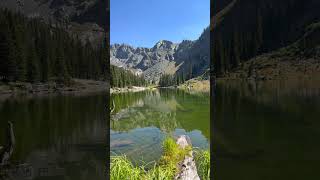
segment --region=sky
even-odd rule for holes
[[[159,40],[168,40],[177,43],[181,42],[183,40],[197,40],[205,28],[209,26],[210,20],[210,0],[110,0],[110,40],[111,44],[117,43],[121,44],[123,43],[131,45],[135,47],[153,47]]]

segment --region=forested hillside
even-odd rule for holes
[[[0,0],[0,7],[7,8],[12,11],[19,12],[23,14],[28,17],[36,17],[46,22],[61,22],[65,23],[64,29],[71,34],[77,34],[83,42],[87,39],[89,39],[93,45],[99,44],[100,45],[105,35],[105,31],[107,27],[106,16],[106,5],[107,1],[103,0]]]
[[[148,84],[146,80],[145,80],[143,76],[136,75],[131,72],[131,71],[118,67],[111,65],[110,67],[111,79],[110,83],[111,87],[118,87],[123,88],[121,87],[138,86],[147,86]]]
[[[72,78],[102,80],[106,80],[107,58],[107,53],[104,45],[97,48],[92,46],[88,40],[84,45],[78,37],[71,37],[62,27],[66,24],[47,24],[37,18],[27,18],[21,14],[13,13],[7,10],[1,9],[0,14],[0,75],[2,81],[15,81],[30,82],[34,83],[39,82],[46,82],[52,80],[66,83]]]
[[[302,1],[304,0],[270,0],[266,1],[262,0],[219,0],[217,6],[214,6],[215,24],[213,31],[214,48],[213,49],[213,58],[216,75],[222,77],[226,76],[231,72],[241,69],[243,65],[249,67],[248,61],[253,64],[252,69],[256,69],[254,64],[259,60],[259,56],[263,54],[272,52],[291,45],[303,38],[305,34],[308,34],[308,26],[315,23],[320,22],[320,15],[318,11],[320,7],[320,1],[314,0]],[[297,54],[293,57],[277,59],[277,63],[290,60],[302,59],[306,60],[311,57],[305,57]],[[320,42],[308,42],[314,46],[309,48],[315,48]],[[313,33],[314,41],[320,36]],[[305,49],[299,49],[300,53]],[[276,66],[273,62],[270,66]],[[259,66],[259,68],[267,68],[265,67]]]
[[[166,74],[161,76],[159,82],[159,86],[162,87],[174,86],[184,83],[186,79],[190,79],[190,77],[187,77],[182,74],[168,75]]]

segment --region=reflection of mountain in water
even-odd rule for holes
[[[206,98],[207,95],[200,96],[198,95],[192,95],[181,91],[173,90],[162,90],[158,91],[149,91],[137,93],[131,93],[124,95],[126,98],[121,99],[120,95],[115,95],[112,97],[115,101],[116,106],[118,106],[116,113],[112,116],[111,129],[115,131],[128,131],[137,128],[152,127],[156,127],[165,132],[173,132],[175,129],[180,128],[190,131],[197,129],[203,132],[208,139],[209,137],[209,99]],[[188,116],[183,115],[187,112]]]
[[[138,99],[129,107],[122,109],[118,112],[112,117],[111,128],[116,131],[127,131],[135,128],[139,128],[155,126],[165,132],[171,132],[175,130],[178,126],[177,121],[175,117],[178,104],[174,98],[166,100],[163,100],[160,95],[159,91],[145,92],[145,96]]]
[[[114,95],[110,98],[115,101],[116,109],[111,121],[111,154],[124,154],[134,162],[139,164],[141,159],[145,162],[156,161],[162,153],[162,142],[165,137],[169,135],[176,136],[184,134],[191,138],[194,147],[204,148],[208,148],[210,123],[209,116],[209,101],[208,94],[202,95],[192,95],[182,91],[169,89],[161,89],[156,91],[148,91],[136,93],[129,93],[118,95]]]

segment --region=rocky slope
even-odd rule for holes
[[[278,49],[269,53],[263,54],[255,57],[243,63],[239,67],[235,68],[224,77],[230,79],[245,78],[249,78],[261,80],[274,79],[281,79],[304,78],[316,78],[320,77],[320,22],[312,24],[306,28],[305,32],[302,37],[295,42],[283,48]]]
[[[18,11],[23,13],[29,17],[35,17],[40,18],[47,22],[58,23],[62,23],[66,24],[66,28],[70,33],[79,35],[80,38],[84,41],[88,39],[95,44],[101,43],[104,37],[106,28],[106,1],[102,0],[0,0],[0,8],[7,8],[11,10]]]
[[[193,76],[197,76],[202,74],[205,70],[209,68],[209,45],[210,41],[209,32],[209,28],[206,28],[198,40],[193,41],[185,40],[180,43],[173,43],[166,40],[162,40],[158,42],[151,48],[143,48],[141,47],[135,48],[129,45],[123,44],[115,44],[111,45],[110,50],[110,63],[117,66],[132,70],[138,74],[143,74],[146,79],[154,82],[158,82],[161,75],[166,74],[184,73],[187,74],[192,73]]]
[[[284,48],[288,52],[294,51],[294,47],[300,39],[304,39],[304,43],[313,45],[307,48],[312,49],[319,45],[319,41],[316,41],[320,35],[313,33],[312,38],[304,38],[307,34],[307,27],[320,21],[320,14],[317,12],[320,7],[320,1],[316,0],[310,0],[306,1],[300,0],[285,0],[281,1],[275,0],[270,0],[266,1],[262,0],[217,0],[217,5],[213,7],[215,13],[213,30],[211,34],[213,38],[214,47],[212,60],[215,66],[215,72],[218,77],[228,77],[232,72],[248,71],[250,64],[256,64],[249,69],[255,69],[260,71],[263,69],[267,72],[272,69],[278,71],[275,65],[269,64],[283,63],[282,72],[290,71],[290,75],[302,68],[296,68],[296,59],[300,59],[300,64],[318,65],[314,63],[319,59],[315,55],[311,60],[310,56],[302,56],[297,53],[292,54],[284,52]],[[299,52],[303,53],[309,50],[300,47]],[[274,77],[273,73],[265,73],[267,76]],[[282,54],[280,59],[277,54]]]

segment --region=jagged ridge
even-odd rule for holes
[[[129,45],[125,44],[115,44],[111,45],[110,50],[110,63],[113,65],[124,68],[133,70],[139,74],[143,74],[146,79],[150,81],[157,82],[159,81],[161,75],[165,74],[186,73],[192,73],[194,77],[199,75],[209,68],[209,57],[210,55],[209,50],[210,40],[209,33],[209,28],[206,28],[198,40],[193,41],[185,40],[180,43],[174,43],[170,41],[164,40],[159,41],[151,48],[147,48],[139,47],[135,48]]]

